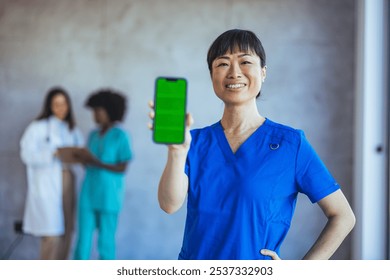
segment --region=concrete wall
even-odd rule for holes
[[[72,98],[79,126],[86,135],[93,126],[91,113],[83,108],[83,102],[91,91],[103,86],[115,87],[126,93],[130,102],[130,109],[124,124],[133,137],[135,157],[127,174],[127,188],[124,208],[121,214],[117,237],[117,258],[122,259],[176,259],[181,245],[186,208],[173,215],[168,215],[159,209],[156,197],[158,180],[165,162],[167,148],[151,143],[151,133],[147,130],[148,116],[147,101],[153,98],[154,78],[160,75],[185,76],[189,82],[189,108],[195,119],[195,127],[201,127],[219,120],[223,106],[213,93],[206,63],[206,52],[212,41],[222,32],[231,28],[251,29],[259,35],[267,52],[268,75],[258,105],[261,113],[272,120],[303,129],[310,141],[338,181],[350,200],[352,191],[354,71],[355,33],[355,5],[353,0],[239,0],[192,1],[124,0],[68,0],[0,0],[0,255],[4,254],[16,237],[13,231],[13,221],[22,218],[26,189],[25,168],[20,160],[18,142],[25,127],[40,111],[44,95],[50,86],[61,85],[68,89]],[[282,248],[282,257],[289,259],[302,258],[324,225],[325,220],[319,208],[310,204],[306,197],[300,196],[292,228]],[[38,257],[39,239],[26,235],[12,253],[10,259],[34,259]],[[351,243],[349,238],[334,255],[335,259],[350,259]],[[97,258],[95,245],[91,257]]]

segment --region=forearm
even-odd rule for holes
[[[95,156],[90,153],[87,149],[80,149],[75,155],[75,156],[79,161],[85,165],[93,166],[99,168],[115,172],[121,173],[125,172],[128,164],[128,161],[116,163],[115,164],[107,163],[104,162],[99,159]]]
[[[22,161],[27,165],[33,166],[36,167],[48,166],[53,164],[55,160],[55,150],[53,149],[41,150],[37,150],[22,148],[21,153],[20,153]]]
[[[105,163],[94,157],[90,156],[88,158],[84,159],[84,164],[90,165],[93,166],[115,172],[122,173],[126,171],[127,166],[128,162],[123,162],[115,164],[109,164]]]
[[[341,244],[345,238],[351,231],[355,223],[355,219],[352,212],[341,216],[336,216],[329,218],[328,222],[318,238],[314,244],[304,257],[303,260],[326,260],[330,258],[338,248]]]
[[[97,167],[105,169],[111,171],[115,172],[122,173],[126,171],[127,163],[110,164],[106,164],[102,162],[99,162],[95,164]]]
[[[186,154],[180,151],[173,150],[169,150],[167,163],[164,170],[159,183],[158,194],[158,199],[161,209],[168,213],[173,213],[177,211],[182,205],[185,199],[188,189],[188,179],[184,171],[185,166]]]

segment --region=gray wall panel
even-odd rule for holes
[[[91,91],[103,86],[117,87],[129,96],[130,108],[124,125],[132,135],[135,157],[127,174],[126,196],[117,234],[117,258],[122,259],[176,259],[181,245],[186,208],[171,216],[160,211],[157,201],[157,185],[166,157],[166,147],[154,145],[147,127],[148,101],[153,98],[154,78],[160,75],[185,76],[189,81],[189,96],[188,107],[195,119],[195,127],[202,127],[218,120],[222,112],[222,104],[213,94],[206,62],[206,52],[213,39],[225,30],[236,27],[250,29],[256,32],[262,40],[268,56],[268,73],[262,96],[258,102],[261,113],[272,120],[304,129],[310,141],[351,199],[352,185],[353,102],[354,98],[355,5],[353,0],[284,0],[268,1],[264,0],[170,1],[100,0],[96,1],[0,0],[0,229],[0,254],[2,254],[15,238],[12,228],[13,221],[22,217],[26,187],[25,169],[19,158],[18,142],[25,127],[40,110],[45,92],[53,85],[61,85],[68,89],[72,97],[78,123],[85,136],[94,125],[91,113],[83,107],[84,100]],[[282,249],[282,257],[289,259],[301,258],[317,236],[325,221],[320,210],[301,195],[292,227]],[[25,237],[12,255],[11,259],[33,259],[38,256],[39,242],[34,237]],[[349,259],[351,250],[349,238],[335,255],[334,259]],[[97,258],[96,246],[91,257]]]

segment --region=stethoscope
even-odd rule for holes
[[[51,127],[50,123],[50,119],[48,117],[47,121],[46,130],[46,142],[49,143],[50,143],[51,139],[50,138],[50,127]]]
[[[51,142],[50,132],[51,128],[50,118],[47,119],[46,132],[46,137],[45,139],[48,144]],[[76,137],[74,133],[72,133],[73,141],[73,145],[77,145],[78,143],[76,142],[78,142]],[[61,133],[61,137],[62,143],[66,142],[64,140],[64,136],[62,131]]]

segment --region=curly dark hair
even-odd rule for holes
[[[122,121],[126,110],[126,97],[120,92],[113,89],[108,88],[104,89],[100,89],[92,93],[87,99],[84,106],[91,108],[97,108],[99,107],[105,109],[109,117],[112,122],[118,121]]]
[[[64,88],[57,86],[50,88],[47,93],[45,98],[43,107],[41,112],[36,119],[39,120],[46,119],[53,115],[53,113],[51,107],[52,101],[55,96],[59,95],[63,95],[65,98],[67,102],[68,106],[68,112],[66,118],[65,116],[65,120],[68,124],[70,130],[72,130],[75,126],[76,125],[72,108],[71,100],[69,94]]]

